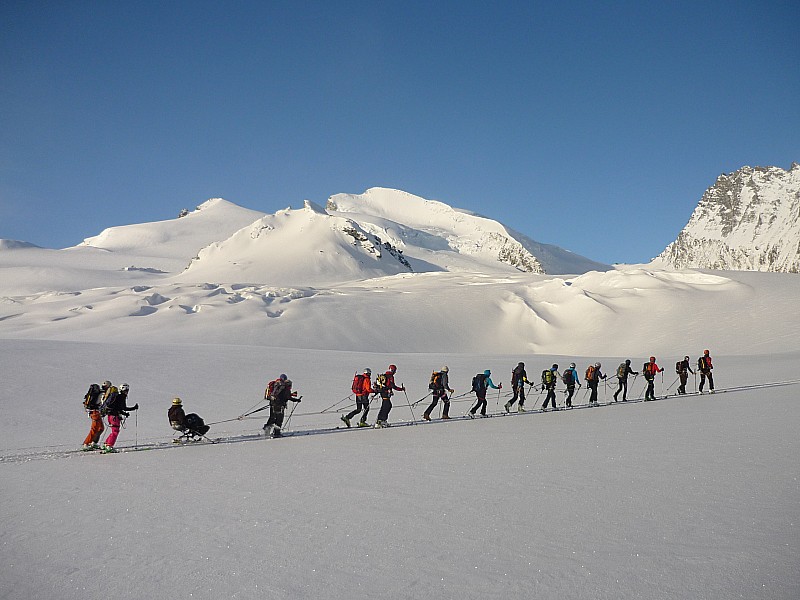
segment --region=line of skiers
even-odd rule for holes
[[[106,453],[117,452],[114,447],[124,418],[139,408],[138,403],[131,407],[127,406],[129,384],[122,384],[118,389],[109,381],[104,381],[102,385],[92,384],[84,398],[84,406],[91,421],[91,427],[82,447],[85,451],[99,449]],[[405,392],[405,387],[395,383],[397,366],[391,363],[386,372],[378,374],[373,383],[369,367],[354,376],[351,390],[355,396],[356,408],[340,418],[347,427],[351,427],[352,419],[360,413],[359,427],[368,427],[367,418],[370,408],[370,396],[382,398],[374,428],[388,427],[388,417],[393,405],[391,399],[395,391]],[[264,395],[269,404],[252,412],[269,408],[271,414],[262,429],[268,437],[280,437],[289,400],[296,403],[301,401],[286,374],[269,382]],[[542,372],[540,389],[547,392],[542,408],[556,410],[556,384],[560,379],[565,385],[565,406],[570,409],[576,388],[582,388],[575,365],[573,361],[563,373],[559,372],[557,363]],[[175,441],[203,438],[209,429],[197,414],[186,415],[180,398],[174,398],[168,413],[169,424],[183,435]],[[442,401],[441,419],[450,419],[449,411],[453,390],[449,383],[449,368],[445,366],[432,373],[429,384],[431,402],[424,412],[422,418],[429,421],[436,406]],[[697,360],[697,371],[692,371],[688,355],[676,363],[678,394],[685,394],[689,373],[700,373],[699,390],[702,394],[707,381],[710,392],[714,393],[713,364],[708,350]],[[473,377],[470,393],[476,393],[476,404],[467,412],[470,418],[487,416],[487,393],[489,389],[501,390],[503,386],[492,381],[491,370],[487,369]],[[512,397],[503,407],[508,413],[516,403],[518,412],[525,412],[525,385],[535,387],[527,375],[524,362],[520,362],[511,372]],[[588,365],[584,375],[591,405],[597,405],[599,382],[608,378],[601,370],[601,362]],[[613,397],[616,403],[621,392],[623,402],[627,401],[628,377],[640,375],[631,369],[631,359],[626,359],[616,370],[618,385]],[[664,372],[653,355],[641,370],[646,382],[645,400],[655,400],[654,384],[656,375]],[[103,417],[107,418],[111,432],[101,446],[99,441],[104,430]]]

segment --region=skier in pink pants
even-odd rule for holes
[[[105,393],[103,403],[100,410],[101,414],[106,414],[109,427],[111,431],[105,441],[103,452],[108,453],[116,452],[114,445],[118,437],[123,416],[127,417],[130,411],[138,410],[138,403],[131,407],[126,406],[126,402],[129,390],[128,384],[124,384],[118,389],[106,381],[103,386]]]

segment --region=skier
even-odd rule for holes
[[[701,379],[699,387],[700,393],[703,393],[704,384],[707,378],[709,384],[710,392],[714,394],[714,386],[713,375],[711,372],[713,368],[712,361],[709,350],[705,349],[703,356],[698,359],[698,370],[700,371]]]
[[[101,397],[102,392],[101,387],[95,383],[90,385],[89,389],[84,398],[84,406],[91,421],[91,425],[90,430],[84,441],[82,450],[86,451],[100,449],[99,440],[104,430],[103,420],[99,410],[101,403]]]
[[[686,386],[688,379],[688,373],[696,374],[690,367],[690,360],[689,356],[685,356],[684,359],[676,364],[676,372],[680,380],[680,384],[677,390],[677,394],[686,394]]]
[[[656,399],[654,392],[654,382],[656,374],[665,370],[657,366],[655,357],[651,355],[649,362],[644,364],[643,367],[642,372],[647,382],[647,386],[644,400],[647,401]]]
[[[618,388],[613,396],[615,402],[617,402],[620,391],[622,391],[622,401],[626,402],[628,375],[632,374],[638,376],[639,372],[634,372],[631,367],[631,360],[626,358],[626,361],[618,366],[616,375],[618,379]]]
[[[357,374],[354,378],[352,386],[352,390],[355,395],[356,401],[356,408],[348,414],[341,417],[341,419],[349,429],[351,426],[351,419],[360,412],[363,411],[358,427],[364,427],[368,426],[366,421],[369,410],[369,396],[372,392],[371,373],[371,369],[365,368],[362,374]]]
[[[468,413],[470,418],[474,418],[478,409],[481,409],[481,417],[487,417],[486,410],[487,406],[486,395],[488,388],[497,389],[502,389],[502,383],[495,385],[491,378],[491,371],[488,369],[478,374],[473,378],[472,389],[476,394],[477,398],[477,403]]]
[[[572,409],[572,400],[575,390],[575,386],[582,387],[579,381],[578,374],[576,370],[576,365],[573,361],[562,375],[562,379],[566,386],[566,392],[567,396],[565,400],[565,406]]]
[[[168,417],[171,427],[185,435],[180,437],[185,437],[189,440],[192,435],[199,436],[205,436],[210,427],[204,423],[203,419],[194,413],[185,414],[181,399],[177,397],[172,400],[172,404],[168,411]],[[172,441],[175,443],[180,443],[181,439],[179,438]]]
[[[512,371],[511,383],[513,391],[513,398],[504,405],[506,412],[509,412],[514,403],[519,399],[518,412],[525,412],[524,406],[525,396],[524,384],[528,383],[527,376],[524,366],[524,362],[520,362]]]
[[[432,402],[425,411],[423,415],[423,420],[431,421],[430,415],[440,399],[443,401],[442,419],[450,419],[449,414],[450,401],[447,395],[447,391],[452,394],[455,391],[449,387],[449,369],[446,365],[439,371],[433,371],[428,388],[432,390]]]
[[[589,405],[597,405],[598,401],[598,388],[599,380],[601,379],[605,380],[607,376],[601,372],[601,363],[597,361],[594,365],[590,365],[587,369],[585,377],[587,383],[587,387],[591,390],[589,402]]]
[[[381,396],[382,402],[374,428],[379,428],[388,427],[388,416],[392,408],[391,397],[394,391],[405,391],[405,386],[397,387],[394,378],[397,369],[396,365],[391,364],[386,372],[377,376],[373,390]]]
[[[553,364],[551,368],[547,369],[542,372],[542,387],[548,391],[544,402],[542,406],[542,410],[546,410],[549,402],[552,402],[552,410],[558,410],[556,404],[556,394],[555,392],[557,379],[560,375],[557,364]]]
[[[296,398],[297,392],[292,392],[292,382],[288,378],[286,374],[282,374],[275,380],[270,382],[265,392],[265,399],[269,400],[270,411],[270,415],[267,422],[262,428],[266,436],[276,438],[281,436],[281,430],[288,401],[299,402],[300,400]]]
[[[117,452],[114,445],[118,437],[122,421],[122,417],[128,417],[130,411],[135,411],[139,408],[138,403],[129,408],[126,404],[129,388],[128,384],[122,384],[119,389],[112,385],[110,381],[105,381],[103,385],[104,392],[103,402],[100,408],[100,413],[107,416],[108,424],[111,432],[106,439],[103,449],[103,453],[110,453]]]

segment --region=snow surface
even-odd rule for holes
[[[501,412],[512,366],[523,359],[533,380],[550,364],[602,362],[608,374],[627,354],[636,370],[652,352],[666,370],[655,390],[674,389],[673,362],[711,348],[718,388],[798,379],[800,320],[797,277],[783,274],[676,271],[637,266],[565,277],[521,273],[503,266],[371,277],[368,270],[351,280],[326,283],[327,274],[308,270],[308,279],[286,288],[228,271],[217,281],[192,280],[178,263],[197,254],[196,241],[165,231],[171,250],[160,256],[144,225],[114,231],[113,248],[81,247],[64,250],[8,248],[0,252],[0,482],[0,599],[171,598],[710,598],[800,598],[799,384],[584,409],[587,396],[579,390],[575,410],[363,430],[336,430],[354,372],[369,366],[375,373],[394,363],[409,395],[396,394],[390,421],[402,426],[425,409],[429,372],[448,364],[456,397],[468,391],[472,375],[489,367],[505,390],[488,394],[490,412]],[[141,405],[120,434],[119,447],[154,449],[108,455],[75,452],[90,428],[80,402],[89,384],[106,379],[131,385],[130,402]],[[268,441],[257,436],[267,411],[240,420],[236,417],[262,405],[265,384],[285,371],[303,396],[287,429],[315,434]],[[216,445],[175,446],[165,413],[175,395],[210,424]],[[454,401],[451,415],[464,415],[473,396]],[[290,215],[315,221],[320,208],[311,206]],[[327,230],[310,233],[315,244],[331,239]],[[277,248],[291,265],[306,258]],[[449,260],[428,247],[432,265]],[[643,383],[637,378],[629,396],[640,398]],[[537,408],[543,396],[532,393],[526,405]],[[236,227],[227,239],[231,246],[243,228]]]

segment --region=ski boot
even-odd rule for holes
[[[370,427],[370,425],[365,421],[360,421],[357,425],[357,427],[361,428],[366,427]]]
[[[427,412],[423,414],[422,418],[427,421],[430,421],[431,419],[429,413],[428,414]]]
[[[118,450],[111,446],[106,445],[105,447],[104,445],[102,452],[103,454],[112,453],[116,453],[119,451]]]
[[[527,412],[525,408],[520,404],[518,407],[518,413],[522,413]]]
[[[505,411],[508,413],[510,413],[511,406],[511,402],[507,402],[504,406]]]
[[[341,419],[342,420],[348,429],[349,427],[350,429],[351,425],[350,419],[349,419],[344,415],[343,416],[342,414]]]
[[[445,420],[449,420],[451,417],[447,414],[443,414],[441,418],[441,419]]]

